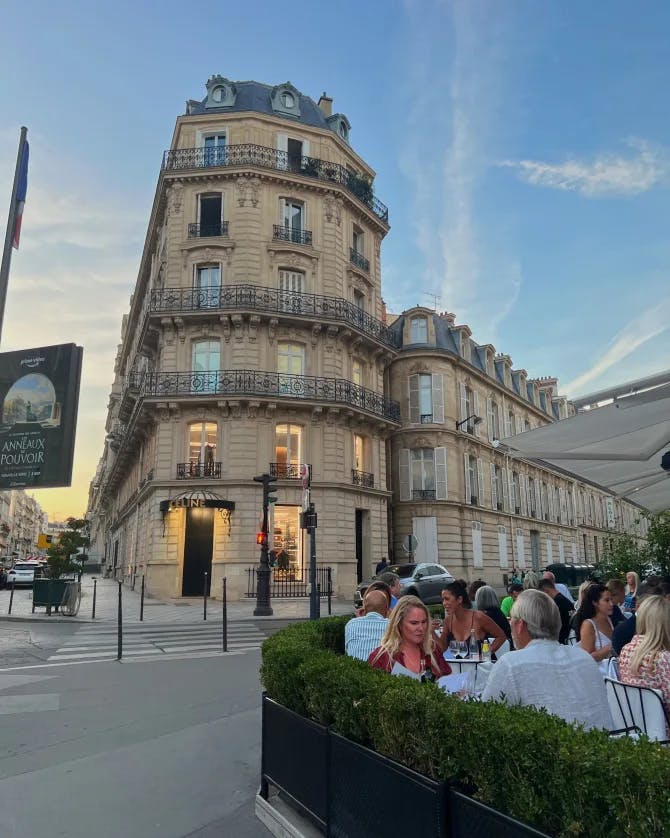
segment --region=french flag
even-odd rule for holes
[[[26,141],[23,147],[19,169],[16,197],[16,216],[12,243],[14,249],[19,249],[19,244],[23,211],[25,204],[27,189],[27,183],[29,152],[29,143]]]

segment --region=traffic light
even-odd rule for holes
[[[269,474],[266,473],[256,476],[252,479],[256,482],[262,483],[263,487],[263,506],[265,510],[269,505],[277,501],[276,493],[277,489],[275,485],[277,481],[277,478]]]
[[[262,532],[257,532],[256,543],[259,545],[263,546],[267,544],[267,534]]]

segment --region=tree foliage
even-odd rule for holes
[[[597,566],[597,575],[604,580],[614,578],[625,579],[625,574],[630,571],[636,572],[642,580],[651,575],[670,576],[670,512],[666,511],[658,514],[647,514],[643,516],[648,522],[648,532],[646,541],[628,534],[613,534],[607,538],[602,559]]]
[[[59,543],[47,548],[47,562],[50,578],[57,579],[69,573],[81,573],[87,557],[86,550],[90,544],[90,539],[88,533],[88,520],[69,517],[67,521],[69,529],[60,534]]]

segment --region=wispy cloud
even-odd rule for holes
[[[590,368],[565,385],[562,389],[571,396],[576,396],[585,392],[585,386],[596,381],[615,365],[619,364],[625,359],[649,341],[670,329],[670,298],[658,302],[627,323],[612,339],[604,353],[594,362]],[[622,375],[620,380],[624,380],[628,376]]]
[[[561,163],[552,163],[535,160],[503,161],[500,165],[516,169],[521,179],[532,185],[579,193],[585,197],[594,198],[618,195],[636,195],[670,181],[670,155],[667,150],[640,139],[631,139],[626,144],[630,150],[629,154],[602,153],[590,159],[570,158]]]
[[[421,291],[417,293],[416,277],[403,289],[404,307],[418,303],[428,304],[425,292],[439,292],[442,307],[455,312],[460,322],[468,322],[477,332],[477,340],[495,341],[497,328],[514,307],[521,289],[521,271],[517,259],[509,253],[509,238],[502,234],[499,222],[496,229],[488,228],[478,204],[479,190],[495,155],[491,153],[499,124],[498,112],[505,95],[505,27],[511,25],[507,15],[492,14],[490,5],[479,3],[406,3],[412,51],[407,62],[413,102],[399,164],[408,179],[413,197],[414,239],[422,257]],[[425,32],[444,31],[444,38],[427,40]]]

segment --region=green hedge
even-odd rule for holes
[[[494,703],[464,702],[431,685],[392,676],[343,655],[345,616],[292,625],[271,637],[263,645],[261,680],[269,696],[287,707],[432,778],[445,779],[493,808],[555,836],[670,836],[670,751],[652,742],[609,738],[604,732],[580,730],[543,711]]]

